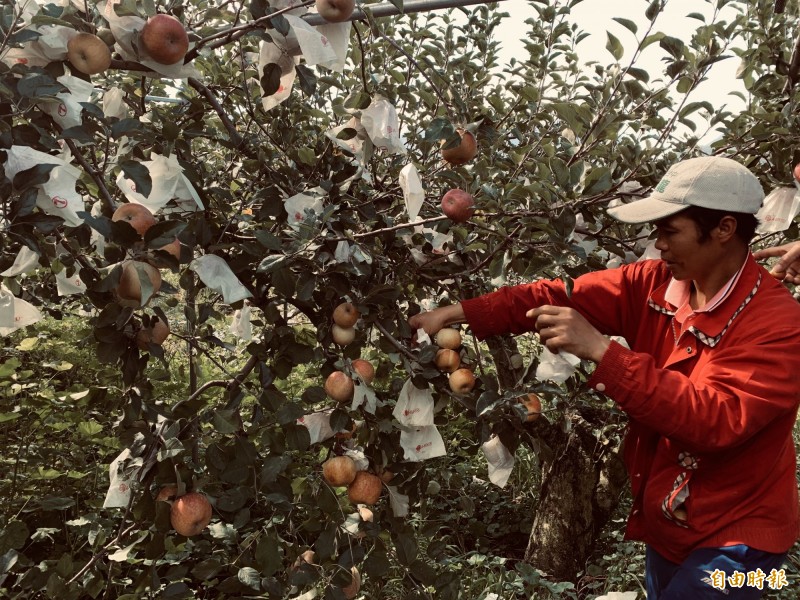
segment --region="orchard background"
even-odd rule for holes
[[[316,30],[305,6],[287,12],[284,1],[117,2],[73,2],[4,2],[0,27],[0,145],[5,175],[0,181],[0,243],[2,363],[0,367],[0,594],[10,598],[353,598],[351,572],[358,569],[364,598],[592,598],[615,590],[642,596],[643,548],[621,540],[628,498],[617,451],[625,416],[586,388],[587,364],[561,383],[536,376],[540,351],[533,336],[475,341],[465,329],[461,358],[479,379],[470,393],[455,395],[435,363],[436,345],[414,341],[406,318],[420,310],[538,277],[571,277],[637,259],[648,244],[648,229],[615,224],[604,215],[608,203],[646,195],[672,162],[704,151],[731,156],[757,172],[766,190],[793,188],[792,167],[797,161],[798,2],[720,0],[702,3],[710,16],[695,13],[696,30],[679,40],[659,30],[666,0],[630,3],[645,27],[620,14],[625,36],[608,33],[605,56],[580,57],[575,47],[584,34],[569,18],[573,2],[530,1],[523,55],[500,64],[504,2],[403,14],[403,1],[359,4],[353,21]],[[443,455],[411,461],[401,445],[404,426],[393,413],[407,380],[430,392]],[[395,473],[368,517],[320,476],[323,461],[348,451],[373,473]],[[156,12],[171,13],[183,23],[192,41],[183,66],[164,69],[140,56],[137,31]],[[214,507],[211,524],[188,539],[171,529],[169,503],[154,499],[165,484],[205,494]],[[721,60],[739,61],[746,109],[735,114],[695,98],[696,88]],[[98,34],[115,48],[110,68],[89,78],[67,62],[63,44],[78,31]],[[351,373],[356,358],[369,359],[378,371],[370,387],[357,378],[359,402],[336,404],[322,389],[334,369]],[[142,284],[145,308],[119,301],[121,262],[131,258],[158,265],[163,285]],[[148,204],[159,221],[141,238],[111,215],[129,200]],[[454,187],[474,195],[477,211],[466,223],[454,223],[440,212],[440,197]],[[490,482],[483,443],[499,441],[516,458],[504,488]],[[332,342],[332,310],[349,300],[361,311],[353,343]],[[458,145],[460,129],[474,133],[478,156],[461,166],[443,162],[440,150]],[[162,345],[137,343],[137,334],[156,320],[168,321],[171,334]],[[333,431],[356,431],[314,442],[304,421],[324,414]],[[533,391],[543,399],[543,416],[529,424],[515,399]],[[768,597],[796,597],[800,549],[794,548],[787,564],[788,587]],[[637,61],[648,46],[664,52],[658,70],[641,68]],[[127,502],[108,507],[110,464],[112,470]],[[758,246],[799,237],[793,223],[784,232],[761,235]],[[157,250],[178,237],[179,258]],[[315,554],[311,563],[296,562],[310,548]],[[714,142],[699,146],[708,129]]]

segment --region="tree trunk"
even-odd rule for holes
[[[551,452],[542,463],[542,480],[540,499],[525,556],[527,562],[559,581],[575,581],[590,556],[597,538],[618,504],[621,491],[627,477],[616,449],[611,451],[597,440],[592,425],[579,415],[575,414],[569,418],[570,427],[565,431],[561,424],[548,424],[540,433]]]

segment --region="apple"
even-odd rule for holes
[[[333,324],[331,330],[332,337],[334,342],[342,346],[350,344],[355,339],[356,331],[354,327],[346,328],[342,327],[336,324]]]
[[[170,333],[169,325],[158,316],[153,323],[147,326],[143,326],[136,334],[136,343],[140,350],[145,351],[149,350],[149,344],[153,344],[161,347]]]
[[[473,388],[476,382],[474,374],[469,369],[461,368],[452,373],[449,378],[449,383],[451,390],[457,394],[465,394],[470,392]]]
[[[472,216],[474,212],[474,200],[472,195],[463,190],[455,188],[450,190],[443,195],[441,202],[442,212],[455,223],[463,223],[469,220]]]
[[[145,262],[130,260],[125,260],[122,265],[123,270],[118,284],[114,291],[120,305],[139,308],[147,304],[152,296],[156,294],[161,286],[162,280],[160,272],[157,268]],[[153,289],[152,294],[143,305],[142,298],[141,282],[139,274],[139,269],[143,269],[145,274],[148,278]]]
[[[133,227],[140,236],[144,236],[145,232],[152,226],[156,224],[156,219],[149,209],[143,205],[129,202],[118,207],[114,212],[112,216],[112,221],[124,221]]]
[[[361,378],[366,384],[370,385],[374,379],[375,375],[375,370],[373,366],[369,361],[362,359],[355,359],[352,363],[353,370],[356,371]]]
[[[364,504],[371,505],[375,503],[379,500],[382,490],[383,483],[379,477],[366,471],[358,471],[354,479],[348,486],[348,498],[354,504]]]
[[[358,472],[356,462],[350,456],[335,456],[324,462],[322,468],[323,478],[332,486],[346,486],[353,482]]]
[[[793,173],[795,180],[800,181],[800,163],[799,163],[794,166]]]
[[[380,477],[381,481],[385,483],[388,483],[393,480],[395,474],[389,470],[385,469],[381,472]]]
[[[360,317],[360,313],[353,303],[345,302],[338,305],[333,312],[333,320],[335,324],[345,329],[354,327]]]
[[[172,65],[183,60],[189,46],[189,41],[187,33],[182,23],[173,16],[165,14],[157,14],[147,20],[140,33],[139,41],[140,46],[153,61],[166,65]]]
[[[518,398],[518,402],[524,405],[527,410],[527,415],[524,421],[529,423],[538,419],[541,414],[542,409],[542,405],[538,395],[531,393]]]
[[[460,367],[460,355],[455,350],[449,349],[440,349],[437,353],[434,361],[437,367],[440,370],[444,372],[452,373]]]
[[[333,371],[327,378],[324,385],[324,389],[328,396],[338,402],[343,403],[352,400],[354,393],[354,382],[348,375],[341,371]]]
[[[188,537],[196,535],[202,532],[209,523],[212,516],[212,507],[205,495],[197,492],[191,492],[177,498],[173,503],[170,514],[172,527],[179,534]]]
[[[351,439],[353,435],[354,435],[358,428],[358,425],[354,420],[349,430],[345,429],[340,430],[334,433],[334,438],[341,440],[346,440]]]
[[[107,44],[99,36],[89,33],[81,32],[70,39],[67,44],[67,56],[69,61],[75,69],[85,74],[90,75],[101,73],[108,69],[111,63],[111,53]]]
[[[361,583],[361,577],[359,572],[354,565],[351,569],[351,582],[346,586],[341,588],[341,590],[347,600],[352,600],[359,594]]]
[[[355,5],[355,0],[316,0],[315,5],[318,13],[327,21],[331,23],[337,23],[347,21],[353,12]]]
[[[166,252],[173,256],[176,260],[180,262],[181,256],[181,250],[182,246],[179,240],[176,237],[175,240],[157,249],[158,250]],[[167,261],[158,256],[154,253],[150,253],[147,259],[152,265],[162,269],[170,266]]]
[[[304,564],[313,565],[316,560],[316,554],[313,550],[309,549],[300,554],[295,560],[290,570],[290,573],[295,571],[301,568]]]
[[[177,494],[178,490],[177,486],[172,484],[168,484],[160,489],[155,499],[157,501],[169,501],[173,499]]]
[[[441,348],[455,350],[461,347],[462,339],[460,332],[456,329],[447,327],[440,330],[435,337],[435,343]]]
[[[461,138],[459,145],[446,149],[442,149],[442,158],[449,163],[456,166],[464,164],[473,159],[477,154],[477,143],[475,137],[471,132],[460,129],[456,129]],[[442,146],[446,142],[442,139]]]

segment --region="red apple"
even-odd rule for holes
[[[527,410],[527,415],[525,421],[530,423],[538,419],[542,411],[542,405],[538,395],[531,393],[518,398],[518,402],[524,405]]]
[[[461,165],[473,159],[477,154],[477,145],[475,137],[472,133],[458,128],[457,131],[461,137],[460,145],[442,150],[442,158],[449,163],[453,165]],[[442,144],[446,142],[443,139]]]
[[[799,163],[794,166],[793,173],[795,180],[800,181],[800,163]]]
[[[353,12],[355,5],[355,0],[316,0],[315,5],[318,13],[328,22],[335,23],[347,21]]]
[[[335,343],[343,346],[352,343],[355,338],[356,332],[355,328],[352,327],[348,328],[344,328],[334,323],[331,330],[332,337]]]
[[[474,200],[472,195],[461,189],[451,189],[443,195],[441,202],[442,212],[455,223],[462,223],[467,221],[474,214]]]
[[[355,478],[358,471],[355,461],[350,456],[334,456],[323,463],[322,470],[324,479],[332,486],[345,486],[350,484]]]
[[[474,374],[469,369],[461,368],[455,371],[450,375],[449,382],[452,391],[458,394],[466,394],[472,390],[476,382]]]
[[[169,335],[170,331],[169,325],[159,317],[153,324],[141,328],[136,335],[136,343],[140,350],[145,351],[149,351],[149,344],[161,346]]]
[[[355,370],[364,382],[370,385],[374,379],[375,375],[375,370],[373,366],[369,361],[362,359],[357,359],[352,362],[353,371]]]
[[[340,403],[344,403],[352,400],[354,393],[354,385],[353,381],[348,375],[341,371],[333,371],[327,378],[324,385],[324,389],[328,396]]]
[[[455,350],[449,349],[441,349],[436,353],[435,362],[437,368],[444,372],[452,373],[460,367],[460,355]]]
[[[140,33],[139,43],[141,47],[152,60],[160,64],[171,65],[182,61],[189,47],[189,41],[187,33],[182,23],[175,17],[165,14],[157,14],[147,20]]]
[[[204,495],[196,492],[191,492],[177,498],[173,503],[170,512],[172,528],[179,534],[188,537],[196,535],[202,532],[209,523],[212,516],[212,508],[210,503]]]
[[[435,339],[435,343],[441,348],[453,350],[457,350],[462,344],[462,338],[460,333],[457,329],[446,327],[437,332]]]
[[[107,44],[98,36],[90,33],[82,32],[76,35],[69,40],[67,46],[67,56],[73,67],[84,74],[91,75],[100,73],[108,69],[111,63],[111,53]]]
[[[118,284],[114,291],[120,305],[136,308],[144,306],[161,287],[162,279],[159,270],[146,262],[129,260],[123,262],[122,266],[123,270]],[[153,294],[148,298],[146,302],[142,303],[142,282],[137,267],[140,267],[148,278],[153,289]]]
[[[156,219],[149,209],[143,205],[129,202],[118,207],[114,212],[112,216],[112,221],[125,221],[135,229],[140,236],[144,236],[145,232],[156,223]]]
[[[379,477],[366,471],[358,471],[354,479],[348,486],[348,498],[354,504],[364,504],[371,505],[376,503],[380,497],[382,490],[382,482]]]
[[[336,324],[343,328],[351,328],[355,326],[360,316],[360,313],[353,303],[345,302],[340,304],[334,309],[332,317],[335,324]]]

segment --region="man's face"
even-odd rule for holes
[[[673,276],[677,280],[702,279],[714,270],[720,258],[718,245],[713,242],[713,238],[700,243],[700,231],[694,220],[679,214],[654,222],[657,229],[657,236],[655,247],[661,254],[661,258],[665,261]]]

